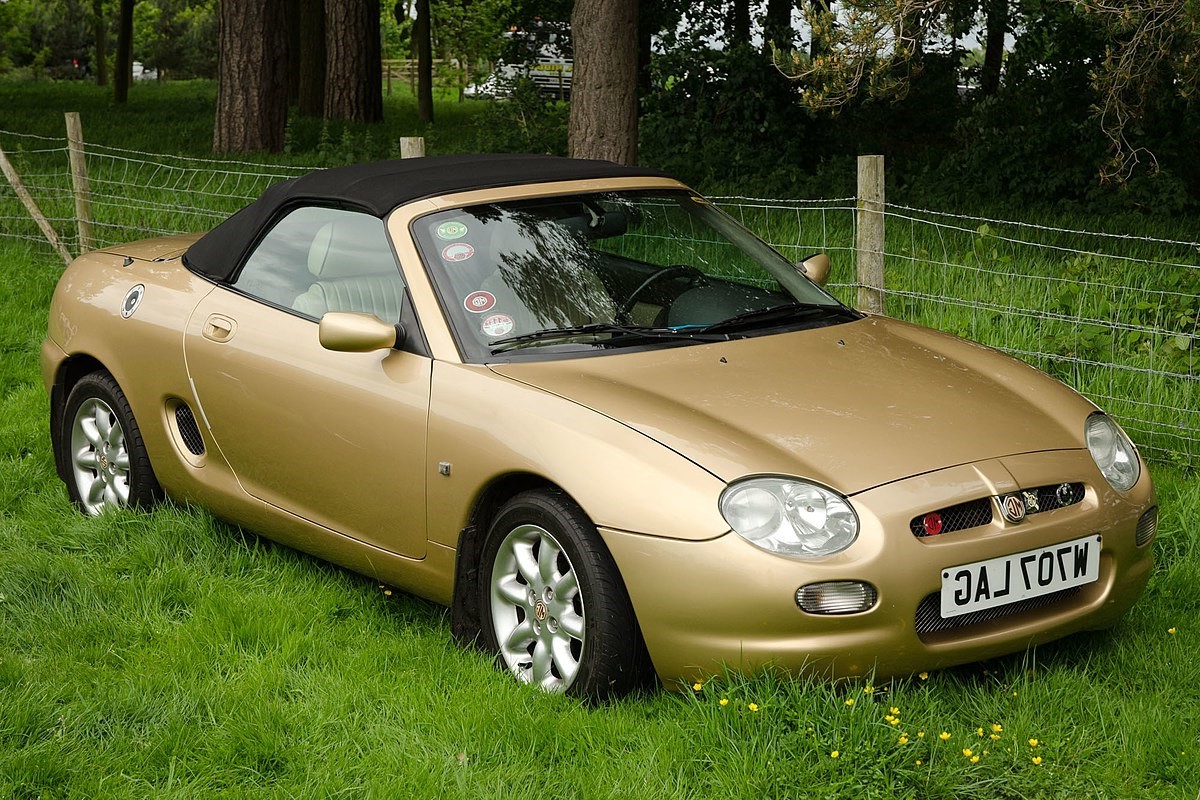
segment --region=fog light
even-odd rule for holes
[[[1135,540],[1137,546],[1143,546],[1149,542],[1156,534],[1158,522],[1158,507],[1152,507],[1143,514],[1139,520],[1136,527]]]
[[[852,614],[864,612],[874,606],[878,599],[877,590],[871,584],[855,581],[832,581],[805,585],[796,591],[796,603],[803,610],[811,614],[834,615]]]

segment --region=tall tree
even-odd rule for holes
[[[299,50],[299,65],[296,77],[298,110],[300,114],[307,117],[319,117],[323,114],[326,79],[326,37],[324,0],[298,0],[298,18],[292,19],[298,32]]]
[[[429,0],[416,0],[416,13],[413,31],[418,65],[417,87],[418,97],[418,117],[420,121],[428,123],[433,121],[434,112],[432,94],[432,26]]]
[[[985,0],[984,6],[985,16],[985,31],[984,54],[981,72],[981,92],[986,96],[993,96],[998,92],[1000,84],[1005,40],[1009,24],[1009,0]]]
[[[280,151],[283,147],[287,110],[287,49],[286,0],[220,0],[218,88],[213,147],[218,152]]]
[[[765,15],[763,19],[764,51],[769,52],[772,45],[784,52],[790,51],[794,45],[794,33],[791,20],[793,5],[792,0],[768,0]]]
[[[127,102],[129,88],[132,77],[132,55],[134,0],[120,0],[118,18],[118,37],[114,81],[114,103],[123,104]]]
[[[589,0],[576,3],[571,18],[574,47],[574,70],[569,125],[569,153],[574,157],[605,159],[631,165],[636,163],[637,141],[637,67],[638,39],[637,30],[638,0]]]
[[[373,122],[382,120],[382,95],[380,9],[378,0],[326,0],[326,71],[324,113],[326,119]]]
[[[726,40],[730,46],[745,45],[750,43],[750,0],[731,0],[728,12],[726,36]]]
[[[96,85],[103,87],[108,85],[107,43],[108,33],[103,0],[93,0],[92,6],[93,28],[95,43],[95,67]]]

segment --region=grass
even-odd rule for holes
[[[1195,798],[1200,796],[1200,625],[1200,487],[1187,471],[1165,462],[1154,466],[1163,511],[1155,570],[1145,596],[1113,631],[1081,635],[1016,656],[872,687],[868,681],[829,684],[767,675],[720,678],[684,695],[654,691],[599,709],[516,686],[482,656],[453,647],[444,611],[221,522],[200,510],[172,506],[87,520],[71,510],[50,458],[46,400],[38,372],[38,351],[59,264],[46,246],[0,237],[0,662],[0,797],[517,797],[758,798],[771,797],[958,798]],[[904,314],[983,337],[1001,334],[1048,348],[1046,334],[1025,318],[915,298],[897,300]],[[947,252],[953,264],[1001,264],[1014,247],[975,232],[959,238],[893,232],[899,261]],[[97,98],[72,85],[55,109],[49,88],[33,89],[36,104],[0,83],[5,128],[57,136],[60,128],[36,128],[39,115],[61,127],[61,108]],[[897,283],[947,297],[1019,299],[1021,292],[974,271],[939,267]],[[802,247],[843,243],[849,223],[784,222],[763,220],[768,238]],[[162,150],[120,120],[93,123],[85,116],[85,131],[110,130],[106,144]],[[134,106],[158,91],[186,105],[187,88],[137,86]],[[130,212],[129,227],[176,224],[160,212]],[[178,135],[198,136],[205,126],[179,113]],[[1048,272],[1063,265],[1021,257],[1023,271]],[[1167,393],[1161,397],[1183,408],[1196,404]],[[14,232],[15,222],[0,218],[0,235]],[[834,281],[848,283],[844,260]],[[163,120],[161,107],[142,121]]]

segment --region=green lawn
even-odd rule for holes
[[[517,686],[480,655],[453,647],[444,611],[213,519],[203,511],[173,507],[86,520],[70,508],[50,457],[47,412],[37,361],[49,297],[62,266],[49,248],[0,235],[0,745],[0,798],[320,797],[909,798],[1198,798],[1200,782],[1200,487],[1190,473],[1163,460],[1153,465],[1162,507],[1156,568],[1145,596],[1115,630],[1079,636],[1020,655],[878,686],[863,681],[835,684],[763,676],[717,680],[685,695],[654,691],[599,709]],[[166,150],[118,119],[162,92],[183,109],[168,140],[195,155],[203,155],[203,110],[187,115],[187,102],[211,109],[212,96],[174,86],[134,88],[132,108],[110,118],[95,88],[69,86],[63,95],[0,84],[1,128],[59,136],[63,106],[81,109],[89,137],[113,146]],[[981,338],[1003,334],[1046,351],[1047,332],[977,308],[900,299],[897,313]],[[920,237],[901,230],[895,252],[957,263],[995,265],[1011,254],[987,235]],[[986,274],[934,270],[907,274],[897,286],[978,298],[1012,298]],[[762,220],[764,236],[796,247],[842,245],[845,231]],[[399,110],[373,140],[405,135]],[[1062,268],[1047,261],[1024,266],[1035,277]],[[172,224],[159,213],[146,213],[139,224]],[[146,125],[163,119],[161,103],[142,120]],[[293,163],[311,163],[312,150],[289,155]],[[1168,387],[1163,400],[1187,407]],[[834,280],[848,283],[844,260]]]

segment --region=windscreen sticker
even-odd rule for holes
[[[485,291],[476,291],[467,296],[464,301],[464,306],[467,311],[475,313],[483,313],[492,309],[496,303],[496,299],[494,295]]]
[[[128,319],[135,313],[140,304],[145,292],[145,286],[142,284],[137,284],[128,291],[124,298],[121,309],[121,314],[123,318]]]
[[[486,335],[490,337],[500,337],[511,333],[514,327],[514,322],[512,318],[505,314],[495,314],[484,319],[481,325],[481,331]]]
[[[448,262],[457,262],[464,261],[471,258],[475,254],[475,249],[470,244],[458,242],[446,246],[441,252],[441,257]]]
[[[448,221],[439,225],[436,229],[436,234],[440,239],[447,240],[453,240],[460,239],[468,233],[468,228],[464,223],[457,221]]]

